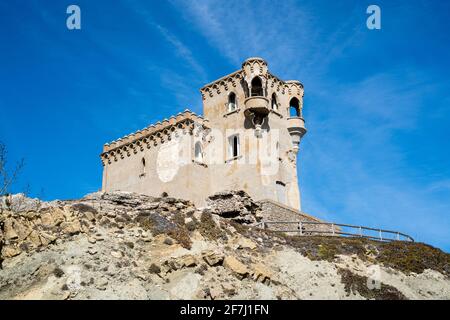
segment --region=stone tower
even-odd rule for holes
[[[303,97],[303,85],[298,81],[283,81],[269,72],[267,62],[260,58],[254,57],[244,61],[240,70],[206,85],[201,90],[203,101],[203,110],[205,118],[209,120],[210,127],[220,131],[226,140],[224,144],[229,146],[225,151],[227,165],[225,170],[219,172],[214,190],[220,190],[221,186],[231,190],[243,189],[256,199],[268,198],[280,202],[297,209],[301,208],[296,166],[300,140],[306,132],[304,121],[302,117]],[[237,135],[238,153],[233,154],[232,145],[237,142],[230,140],[235,129]]]
[[[256,200],[270,199],[300,211],[301,207],[296,165],[300,141],[306,131],[302,115],[304,86],[298,81],[283,81],[269,72],[267,62],[260,58],[249,58],[243,62],[242,68],[201,88],[204,116],[199,116],[187,110],[104,146],[101,157],[104,165],[103,184],[103,191],[123,190],[158,195],[165,191],[170,195],[192,200],[197,205],[204,205],[206,197],[214,193],[226,190],[244,190]]]

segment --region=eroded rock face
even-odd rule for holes
[[[232,271],[235,275],[241,279],[245,277],[249,274],[249,271],[245,265],[236,258],[233,256],[227,256],[224,260],[223,265],[227,268]]]
[[[174,224],[163,217],[160,213],[179,213],[184,215],[188,212],[192,212],[195,208],[191,202],[167,197],[163,198],[156,198],[138,194],[126,192],[102,193],[98,192],[89,195],[77,201],[63,201],[41,202],[38,209],[31,205],[27,206],[28,210],[17,212],[3,210],[0,219],[0,259],[10,258],[18,255],[23,252],[30,252],[47,247],[58,239],[63,240],[81,233],[88,235],[94,234],[96,227],[101,226],[119,230],[130,224],[134,225],[139,223],[138,218],[143,215],[151,214],[158,218],[162,219],[173,225]],[[23,203],[35,203],[34,199],[25,199]],[[16,199],[13,195],[11,198]]]
[[[22,193],[17,194],[9,195],[0,197],[0,210],[17,212],[22,211],[37,210],[42,206],[42,201],[38,199],[33,199],[26,197],[26,195]]]
[[[268,232],[245,224],[256,219],[257,209],[245,193],[237,192],[213,196],[216,214],[211,214],[212,208],[197,209],[191,202],[167,197],[158,198],[124,192],[91,194],[79,200],[43,203],[40,209],[17,213],[4,211],[0,216],[0,250],[3,263],[0,272],[0,299],[243,299],[300,299],[429,298],[450,299],[450,281],[445,267],[448,256],[429,247],[434,270],[424,269],[423,244],[396,245],[393,251],[389,245],[358,239],[348,239],[312,237],[294,238]],[[366,291],[364,285],[368,273],[378,261],[392,261],[401,248],[404,255],[413,252],[407,261],[418,264],[411,274],[379,265],[384,291]],[[250,218],[229,217],[239,207]],[[230,220],[245,222],[239,225]],[[386,255],[387,250],[393,254]]]
[[[93,222],[86,219],[84,214],[72,209],[69,205],[61,207],[49,207],[41,209],[38,211],[32,211],[16,213],[10,212],[3,212],[3,228],[2,232],[3,244],[1,250],[1,257],[8,258],[18,255],[22,252],[28,252],[45,247],[59,239],[72,236],[82,232],[87,234]]]
[[[220,192],[208,197],[207,202],[208,208],[210,208],[211,212],[225,218],[231,219],[240,223],[251,224],[260,220],[260,216],[259,214],[261,210],[260,205],[253,201],[249,195],[245,191],[239,190],[241,191],[226,191]]]

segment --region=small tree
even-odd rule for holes
[[[7,165],[7,149],[5,145],[0,141],[0,198],[6,196],[5,201],[6,205],[9,207],[11,202],[9,198],[11,186],[16,182],[18,177],[23,169],[25,162],[23,158],[19,161],[16,164],[12,169],[8,170]]]

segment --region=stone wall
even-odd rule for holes
[[[229,218],[240,223],[247,224],[257,223],[261,218],[259,214],[261,210],[260,206],[255,202],[252,199],[244,190],[240,190],[238,191],[226,191],[217,193],[208,197],[207,202],[209,210],[213,213],[225,218]]]
[[[297,81],[283,81],[269,72],[266,61],[259,58],[250,58],[245,61],[241,69],[202,88],[204,118],[188,110],[105,145],[101,156],[104,167],[102,188],[104,192],[126,191],[144,194],[151,196],[158,196],[165,192],[171,196],[191,200],[198,208],[206,205],[205,199],[212,194],[226,190],[243,190],[255,200],[270,199],[281,202],[293,208],[301,210],[300,193],[297,174],[297,145],[293,144],[289,129],[291,125],[289,118],[289,106],[291,98],[297,98],[302,108],[303,86]],[[260,138],[255,137],[255,129],[252,118],[245,112],[248,98],[248,87],[257,75],[263,82],[267,104],[274,94],[277,105],[266,106],[270,111],[262,126],[263,132]],[[239,138],[239,156],[233,156],[228,139],[236,134]],[[229,113],[227,104],[230,92],[236,95],[237,109]],[[202,150],[201,158],[195,158],[195,146],[199,142]]]
[[[299,211],[277,202],[267,199],[257,201],[261,208],[260,216],[262,217],[262,222],[273,221],[281,222],[284,221],[289,222],[294,221],[301,222],[326,222],[324,221]],[[271,224],[269,223],[265,226],[270,230],[276,230],[280,231],[291,230],[294,232],[289,232],[290,236],[299,232],[299,225],[290,223],[283,223]],[[326,225],[303,225],[303,234],[311,234],[307,231],[331,231],[331,227]]]

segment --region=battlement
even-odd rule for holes
[[[104,145],[101,157],[103,162],[107,161],[111,163],[111,158],[117,160],[117,156],[123,157],[124,153],[130,155],[130,151],[136,153],[138,149],[150,148],[151,145],[156,146],[160,143],[171,139],[171,134],[178,129],[194,131],[195,126],[205,129],[208,129],[208,120],[187,109],[186,110],[154,124],[150,125],[143,129],[137,131]]]
[[[255,76],[262,76],[270,87],[275,89],[282,94],[288,93],[289,94],[296,94],[303,97],[304,89],[303,84],[297,80],[291,80],[283,81],[278,77],[269,72],[267,63],[264,59],[257,57],[252,57],[245,60],[242,64],[242,68],[236,71],[218,79],[207,84],[199,89],[203,99],[204,100],[209,97],[214,97],[215,95],[230,91],[243,81],[251,82],[252,78]]]

